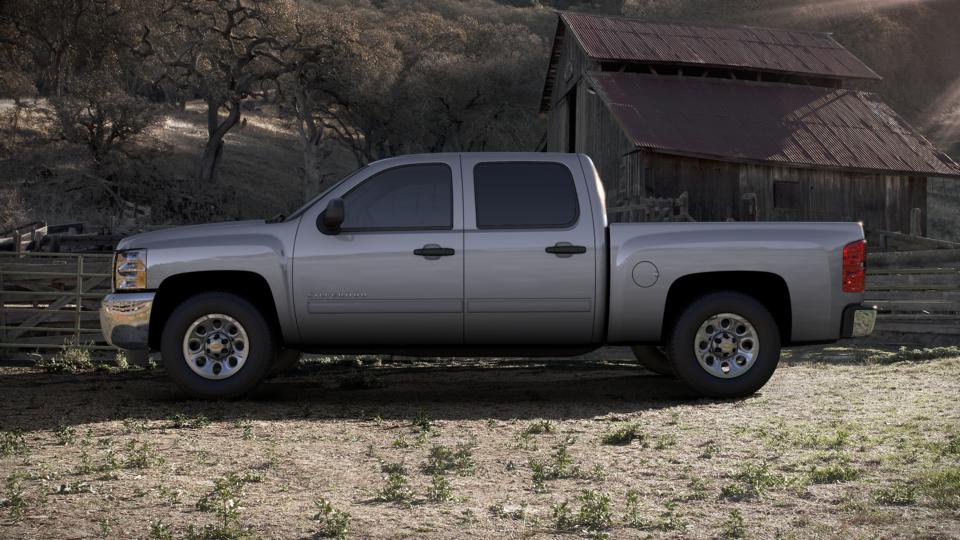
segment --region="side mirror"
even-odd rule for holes
[[[320,215],[318,221],[318,226],[322,232],[335,234],[339,232],[341,226],[345,218],[345,214],[344,201],[338,197],[330,200],[325,210]]]

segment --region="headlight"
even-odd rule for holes
[[[136,250],[118,251],[115,256],[114,263],[114,290],[140,290],[145,289],[147,284],[146,271],[147,266],[146,259],[147,250]]]

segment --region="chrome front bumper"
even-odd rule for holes
[[[841,337],[845,338],[856,337],[865,337],[869,336],[873,333],[877,316],[877,311],[875,307],[866,305],[853,305],[848,307],[844,310],[842,333]]]
[[[101,302],[100,315],[101,328],[106,341],[112,345],[123,349],[136,350],[145,350],[149,349],[148,337],[150,316],[155,293],[127,293],[107,295]]]

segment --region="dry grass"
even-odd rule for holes
[[[609,349],[581,359],[453,362],[389,361],[363,368],[375,387],[340,387],[357,370],[350,359],[308,364],[298,375],[271,380],[250,400],[227,403],[186,402],[158,372],[47,374],[33,368],[0,368],[0,501],[0,537],[126,536],[145,537],[339,537],[550,537],[574,533],[598,537],[787,537],[791,538],[960,537],[960,358],[868,364],[848,348],[791,350],[763,393],[745,400],[722,402],[694,399],[676,382],[637,369],[626,350]]]

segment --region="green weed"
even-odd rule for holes
[[[440,474],[434,474],[427,494],[428,499],[434,502],[445,502],[452,499],[452,490],[449,482],[445,477]]]
[[[550,433],[554,433],[556,429],[555,425],[550,420],[541,420],[530,423],[521,433],[528,435],[537,435]]]
[[[376,499],[380,501],[407,504],[414,498],[414,494],[412,490],[409,486],[409,481],[405,468],[399,463],[381,465],[381,472],[385,474],[383,487],[377,492]]]
[[[334,538],[341,540],[347,538],[347,534],[351,517],[349,513],[338,510],[334,508],[330,501],[321,498],[315,501],[315,505],[318,509],[317,513],[313,516],[313,520],[318,522],[318,529],[314,537],[327,538]]]
[[[91,359],[91,351],[89,346],[77,343],[71,339],[65,342],[63,348],[53,355],[40,356],[35,363],[36,367],[48,373],[74,373],[80,371],[93,369],[94,365]]]
[[[575,513],[567,500],[552,506],[552,511],[555,528],[559,531],[571,531],[578,530],[593,538],[607,538],[610,533],[606,532],[612,527],[613,521],[610,509],[610,499],[609,495],[591,490],[583,490],[576,499],[581,506]]]
[[[426,460],[421,466],[421,471],[427,474],[444,474],[450,471],[455,471],[461,474],[464,474],[472,470],[475,465],[473,458],[473,452],[476,447],[476,443],[472,442],[466,443],[457,443],[454,449],[441,445],[434,445],[430,450]]]
[[[723,523],[720,536],[723,538],[732,539],[743,539],[747,538],[748,534],[747,528],[743,517],[739,510],[733,509],[726,521]]]
[[[12,431],[0,431],[0,457],[4,457],[9,456],[26,453],[28,447],[24,438],[22,431],[18,430]]]

